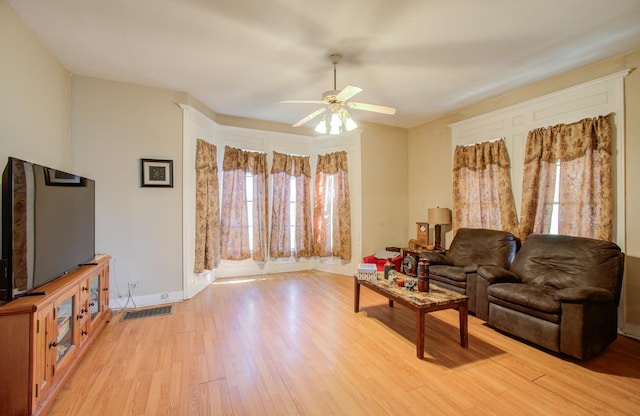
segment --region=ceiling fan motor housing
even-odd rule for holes
[[[325,91],[322,95],[322,101],[326,102],[327,104],[331,104],[339,102],[338,101],[336,97],[340,92],[339,90],[328,90],[330,91]]]

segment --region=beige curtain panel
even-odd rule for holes
[[[457,146],[454,153],[453,184],[453,226],[454,234],[460,228],[480,228],[502,230],[516,234],[518,229],[514,198],[510,178],[510,165],[509,156],[503,139],[497,141],[483,142],[468,146]]]
[[[216,146],[198,138],[196,156],[196,232],[194,272],[198,273],[216,268],[219,264],[220,258],[219,196],[219,189]]]
[[[273,151],[273,164],[271,172],[273,183],[273,196],[270,239],[270,257],[274,258],[303,257],[309,257],[313,255],[312,226],[310,188],[311,179],[310,156],[289,155]],[[291,227],[290,208],[291,178],[295,178],[296,205],[295,220],[295,252],[291,253]]]
[[[611,133],[610,116],[601,116],[594,118],[586,119],[570,124],[564,124],[532,130],[528,135],[525,151],[522,209],[520,225],[521,239],[532,233],[548,233],[550,228],[555,182],[559,181],[558,224],[558,233],[568,235],[593,238],[611,241],[613,230],[613,201],[611,155],[612,140]],[[559,163],[560,177],[556,178]]]
[[[267,255],[268,208],[267,167],[266,153],[242,150],[226,146],[223,162],[223,183],[221,217],[221,258],[228,260],[241,260],[251,258],[257,261],[266,261]],[[253,204],[252,215],[252,228],[253,250],[250,246],[248,212],[246,197],[246,173],[251,173],[253,177],[253,187],[251,191]]]
[[[350,202],[348,176],[347,153],[343,151],[318,156],[318,160],[316,172],[314,209],[314,254],[321,257],[335,256],[343,260],[351,260]]]

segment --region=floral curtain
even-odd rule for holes
[[[532,233],[549,233],[553,200],[553,190],[556,180],[559,180],[558,230],[559,234],[587,237],[611,241],[613,230],[613,201],[611,159],[611,148],[612,144],[610,120],[609,115],[581,120],[575,123],[536,129],[529,132],[525,152],[522,209],[520,231],[523,238]],[[560,177],[556,179],[558,160],[560,165]]]
[[[343,151],[318,156],[315,185],[314,218],[314,254],[321,257],[335,256],[343,260],[351,260],[350,200],[348,178],[347,153]]]
[[[221,228],[221,258],[229,260],[241,260],[251,258],[257,261],[266,261],[267,251],[267,215],[268,211],[267,188],[267,159],[265,153],[242,150],[226,146],[223,162],[223,182]],[[251,173],[253,177],[252,202],[252,230],[253,247],[250,247],[246,179],[246,173]]]
[[[456,146],[454,156],[453,195],[453,223],[454,233],[461,227],[494,229],[517,233],[517,219],[510,177],[510,162],[504,139],[496,141],[479,143],[468,146]]]
[[[219,190],[217,160],[217,150],[216,146],[198,138],[197,142],[196,161],[196,229],[194,274],[215,268],[219,265],[220,254]]]
[[[293,254],[296,258],[313,256],[310,186],[311,178],[309,156],[297,156],[285,154],[273,151],[274,157],[271,173],[273,181],[273,197],[270,242],[270,257],[277,258],[287,258],[292,255],[291,251],[290,230],[291,225],[290,212],[290,189],[291,177],[295,178],[296,203],[295,224],[295,244],[296,250]]]

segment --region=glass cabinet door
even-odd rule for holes
[[[60,362],[72,348],[74,344],[74,321],[75,295],[72,295],[63,302],[56,305],[57,340],[55,344],[56,348],[56,363]]]
[[[51,346],[55,341],[55,323],[53,305],[54,304],[50,303],[38,311],[37,316],[35,339],[35,371],[33,397],[36,401],[42,398],[52,383],[52,379],[53,363],[52,359]]]
[[[89,309],[91,316],[91,321],[95,320],[101,309],[100,306],[101,297],[100,296],[100,273],[91,278],[90,285],[90,294]]]

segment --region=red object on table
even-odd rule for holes
[[[377,271],[384,271],[384,265],[387,261],[387,258],[378,258],[374,255],[370,255],[363,258],[363,263],[368,264],[376,264]],[[401,268],[402,256],[399,254],[391,259],[395,269],[397,272],[401,272]]]

